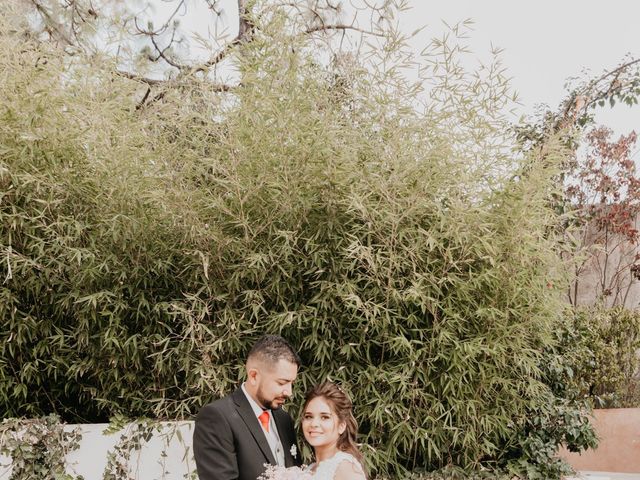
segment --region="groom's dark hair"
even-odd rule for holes
[[[251,349],[247,357],[247,362],[251,359],[255,359],[269,363],[277,363],[281,358],[300,367],[301,361],[298,355],[285,339],[277,335],[265,335],[257,340]]]

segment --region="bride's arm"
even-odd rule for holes
[[[338,466],[335,473],[334,480],[366,480],[366,477],[360,466],[355,463],[351,462],[347,460],[343,460]]]

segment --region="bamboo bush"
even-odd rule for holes
[[[320,61],[305,37],[290,33],[285,15],[257,16],[261,32],[241,49],[236,64],[243,83],[232,92],[220,93],[202,79],[168,85],[160,98],[139,108],[146,87],[114,73],[115,65],[102,56],[70,60],[56,47],[22,35],[19,28],[0,28],[1,57],[0,184],[0,278],[0,403],[6,417],[57,413],[70,421],[102,421],[115,414],[189,419],[205,403],[232,390],[242,378],[242,361],[253,341],[264,333],[280,333],[298,348],[304,363],[289,410],[296,416],[306,388],[328,377],[341,383],[353,397],[368,466],[376,475],[396,478],[449,466],[471,469],[507,466],[508,448],[531,414],[555,400],[542,375],[545,348],[556,341],[553,332],[562,311],[559,295],[566,283],[554,233],[558,218],[547,202],[563,150],[550,138],[544,158],[514,153],[503,112],[511,94],[497,62],[485,78],[467,73],[458,64],[464,50],[447,42],[432,43],[423,80],[409,81],[403,72],[412,64],[400,39],[390,36],[365,57]]]

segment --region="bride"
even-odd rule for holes
[[[357,424],[352,412],[352,404],[348,396],[335,384],[331,382],[325,382],[315,387],[307,393],[302,416],[302,429],[307,443],[313,448],[316,462],[307,467],[305,471],[311,474],[314,480],[367,480],[362,465],[362,456],[358,449],[356,442]]]

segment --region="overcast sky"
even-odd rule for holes
[[[627,54],[640,58],[640,2],[633,0],[548,0],[524,1],[492,0],[452,0],[444,1],[410,0],[413,10],[401,16],[401,25],[406,25],[408,31],[421,25],[428,25],[417,45],[445,31],[442,21],[453,24],[469,17],[475,22],[469,41],[475,53],[482,58],[490,49],[492,44],[503,49],[502,58],[523,104],[523,113],[533,112],[535,104],[543,103],[555,108],[565,95],[564,84],[569,77],[580,76],[587,68],[593,77],[620,64]],[[627,133],[633,129],[640,134],[640,105],[631,108],[624,105],[613,109],[605,108],[598,112],[596,120],[614,127],[617,133]],[[639,157],[637,148],[635,158]]]
[[[545,104],[555,109],[566,95],[565,82],[571,77],[591,78],[620,64],[628,54],[640,59],[640,0],[538,0],[534,1],[514,0],[407,0],[413,9],[402,13],[399,19],[401,29],[409,33],[422,26],[427,26],[411,43],[418,52],[434,37],[441,37],[446,30],[443,21],[451,25],[466,19],[474,20],[473,30],[467,41],[475,55],[482,60],[488,60],[492,45],[503,50],[501,57],[522,104],[521,114],[532,114],[537,104]],[[599,110],[596,117],[597,121],[612,127],[617,134],[627,133],[634,129],[640,134],[640,106],[630,107],[623,105],[611,109],[607,107]],[[237,28],[237,4],[235,0],[220,0],[219,5],[225,9],[225,18],[229,25],[228,35],[234,35]],[[209,12],[205,11],[190,19],[182,18],[184,28],[200,23],[199,33],[204,34],[202,22],[211,22]],[[191,14],[197,6],[207,6],[203,0],[187,0]],[[636,147],[634,157],[640,163],[640,148]]]

